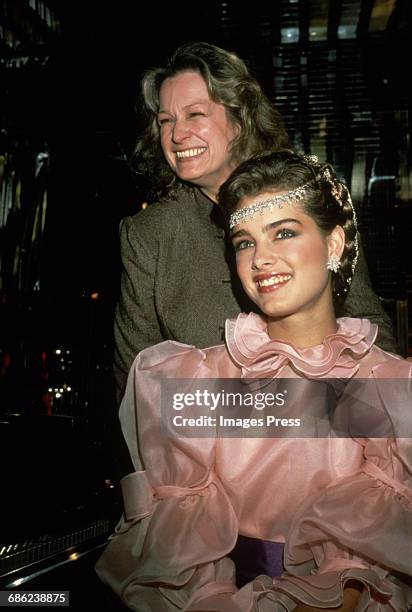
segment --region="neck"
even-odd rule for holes
[[[200,191],[207,197],[216,204],[218,203],[217,200],[217,191],[208,189],[204,187],[200,187]]]
[[[291,344],[297,348],[308,348],[322,344],[326,336],[336,333],[338,325],[332,309],[327,313],[320,313],[316,316],[308,316],[303,313],[299,313],[279,319],[268,318],[268,334],[271,339],[282,340]]]

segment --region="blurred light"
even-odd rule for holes
[[[53,390],[54,389],[50,388],[48,390],[49,393],[53,392]]]
[[[291,43],[298,42],[299,40],[299,28],[292,27],[288,27],[286,28],[281,28],[281,42],[287,43]]]
[[[69,392],[71,391],[71,387],[69,385],[66,390]]]
[[[148,203],[147,202],[143,202],[141,206],[142,211],[143,210],[147,209],[148,205]]]
[[[90,298],[93,300],[97,300],[99,298],[99,294],[98,292],[94,292],[90,294]]]
[[[69,555],[69,559],[73,561],[78,559],[79,558],[79,554],[77,553],[73,553]]]
[[[356,30],[357,26],[355,25],[351,25],[347,24],[345,25],[339,25],[338,30],[338,38],[341,39],[352,39],[356,38]]]
[[[24,579],[20,578],[22,579],[18,579],[12,582],[10,586],[17,586],[21,585],[24,581]]]
[[[55,395],[56,398],[60,398],[61,396],[62,395],[58,392],[56,392]]]
[[[58,355],[62,354],[61,353],[61,349],[56,349],[55,353]]]

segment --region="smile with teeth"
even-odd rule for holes
[[[181,151],[176,151],[176,155],[178,159],[190,158],[198,156],[204,153],[207,149],[206,147],[202,147],[198,148],[194,148],[188,149]]]
[[[293,277],[289,274],[281,274],[275,275],[268,278],[259,279],[255,281],[258,288],[263,288],[275,286],[278,286],[290,280]]]

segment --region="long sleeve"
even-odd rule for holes
[[[407,611],[412,603],[411,579],[412,575],[412,441],[404,438],[399,440],[373,439],[364,442],[364,461],[359,472],[330,485],[313,499],[308,500],[295,517],[285,553],[285,564],[288,571],[279,582],[279,587],[311,606],[337,606],[341,601],[342,585],[353,578],[365,586],[357,610],[388,610]]]
[[[156,314],[154,286],[156,272],[157,256],[156,236],[153,232],[147,237],[146,232],[142,231],[138,234],[136,230],[137,223],[131,218],[126,218],[121,222],[120,231],[121,254],[123,269],[121,280],[120,295],[115,314],[114,330],[115,340],[114,369],[116,384],[116,392],[119,403],[123,394],[129,370],[137,354],[146,347],[156,344],[164,340]]]
[[[358,262],[350,289],[339,316],[366,318],[378,325],[378,335],[376,343],[382,349],[392,352],[397,352],[395,340],[393,334],[392,325],[389,317],[384,310],[378,296],[374,292],[372,288],[366,261],[360,238],[359,236],[359,244],[360,248]]]
[[[177,374],[187,377],[182,383],[182,390],[191,378],[210,376],[202,351],[172,342],[165,342],[140,353],[131,368],[120,410],[122,428],[136,471],[122,479],[125,512],[115,533],[95,569],[101,579],[116,591],[128,607],[139,612],[170,612],[184,608],[193,594],[210,585],[223,585],[224,591],[234,592],[234,563],[225,557],[233,548],[237,538],[238,522],[230,500],[214,469],[215,438],[187,438],[162,434],[162,381]]]

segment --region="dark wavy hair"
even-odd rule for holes
[[[137,170],[143,174],[153,186],[153,193],[157,196],[174,195],[182,183],[168,165],[161,149],[159,129],[157,118],[159,107],[159,94],[161,86],[166,79],[186,71],[196,71],[204,78],[211,100],[224,106],[231,121],[240,127],[239,134],[231,144],[231,155],[235,163],[240,163],[253,155],[287,147],[289,140],[280,115],[264,94],[258,82],[252,77],[243,61],[235,54],[205,42],[193,42],[182,45],[174,52],[165,67],[148,70],[143,76],[141,90],[144,118],[147,126],[141,138],[137,141],[134,158]]]
[[[255,196],[265,191],[276,190],[291,190],[306,184],[304,197],[299,201],[304,210],[316,223],[322,233],[327,236],[338,224],[343,228],[345,235],[345,246],[341,257],[339,270],[332,275],[333,298],[335,306],[340,306],[346,298],[352,278],[358,254],[356,217],[349,192],[344,184],[337,178],[333,169],[329,164],[320,164],[314,156],[307,156],[287,150],[283,150],[254,157],[243,163],[235,170],[219,190],[218,199],[227,223],[232,212],[236,210],[243,199],[248,196]]]

